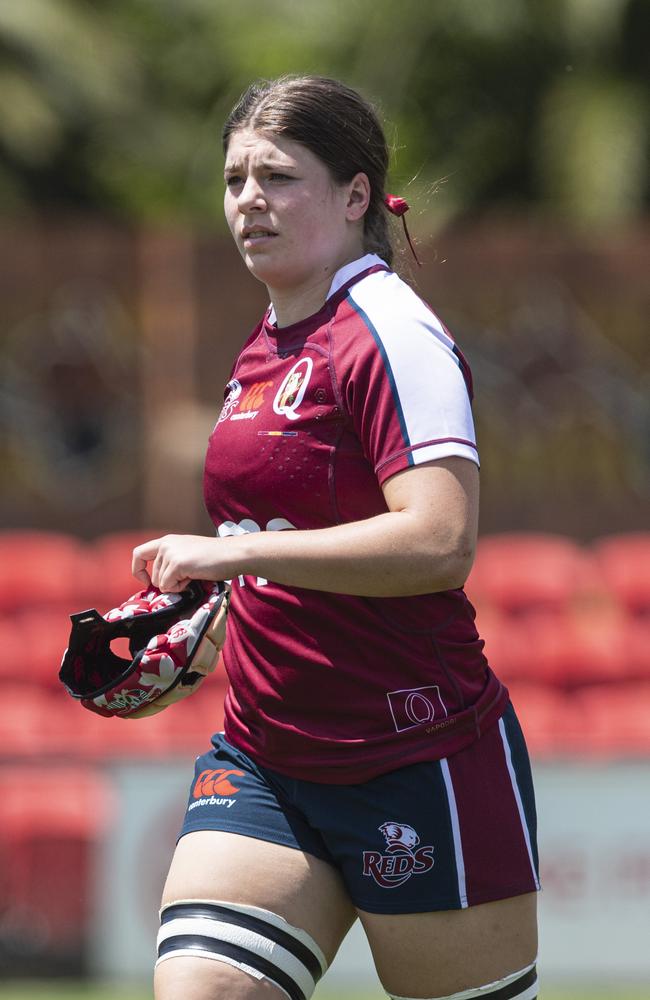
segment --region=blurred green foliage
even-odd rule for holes
[[[7,211],[90,210],[124,220],[188,222],[211,229],[221,225],[219,126],[237,97],[252,79],[297,71],[337,76],[371,96],[381,110],[395,154],[394,189],[412,197],[421,212],[420,233],[433,232],[447,222],[492,212],[532,211],[579,225],[623,224],[646,210],[650,185],[648,146],[650,2],[638,0],[417,0],[212,0],[6,0],[0,4],[0,198]]]

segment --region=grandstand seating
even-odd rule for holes
[[[627,534],[602,538],[593,546],[593,558],[605,585],[621,604],[632,614],[650,618],[650,533],[635,532]]]
[[[162,760],[182,755],[188,759],[208,747],[210,734],[221,727],[226,678],[220,666],[194,696],[153,717],[135,721],[103,718],[81,709],[59,684],[58,671],[69,633],[69,613],[93,606],[104,612],[140,589],[130,572],[132,546],[159,531],[118,532],[85,544],[68,536],[42,532],[0,533],[0,953],[15,972],[78,973],[83,967],[92,903],[94,852],[107,831],[112,815],[110,766],[125,760]],[[482,538],[466,590],[477,611],[477,623],[488,659],[509,690],[534,758],[541,760],[578,757],[595,760],[650,757],[650,533],[604,538],[587,547],[554,535],[516,533]]]
[[[520,615],[541,610],[556,611],[564,610],[573,600],[577,591],[585,591],[595,584],[593,563],[588,553],[572,540],[555,535],[523,532],[483,537],[480,541],[474,566],[467,582],[467,593],[479,603],[488,603],[507,613]]]
[[[47,605],[19,611],[13,615],[14,639],[20,642],[22,652],[20,663],[20,678],[24,682],[46,688],[59,687],[58,672],[63,654],[68,642],[70,627],[69,611],[77,609],[68,607],[57,609]]]
[[[488,537],[479,542],[475,565],[465,588],[477,609],[477,625],[486,642],[485,652],[497,673],[510,688],[533,755],[650,756],[650,534],[630,533],[601,539],[586,547],[553,535],[516,533]]]
[[[550,613],[543,610],[521,618],[492,611],[479,611],[477,618],[478,627],[486,643],[486,655],[497,673],[505,683],[523,681],[541,683],[569,692],[586,684],[599,683],[607,684],[648,677],[648,663],[644,656],[646,646],[643,640],[644,627],[631,623],[617,611],[574,609],[561,613]]]
[[[111,784],[98,772],[87,767],[60,765],[42,759],[38,762],[3,765],[0,770],[0,949],[6,962],[13,970],[35,975],[44,967],[62,972],[78,970],[89,929],[93,903],[90,894],[94,846],[112,817]]]
[[[36,603],[61,610],[77,610],[86,600],[90,583],[90,563],[87,557],[87,550],[79,541],[67,535],[50,532],[30,531],[0,532],[0,615],[31,607]]]
[[[545,759],[558,756],[566,752],[566,743],[563,736],[572,724],[570,707],[565,697],[559,692],[541,683],[519,681],[508,684],[510,697],[525,734],[529,746],[537,758]]]
[[[519,712],[530,720],[528,738],[533,753],[589,752],[590,744],[614,755],[650,754],[650,736],[639,721],[633,740],[603,721],[606,711],[600,698],[622,706],[643,695],[650,680],[650,532],[606,537],[584,547],[561,536],[519,532],[482,537],[466,590],[477,609],[477,624],[486,643],[485,652],[497,673],[517,695]],[[25,531],[0,533],[0,761],[28,760],[47,739],[48,751],[64,761],[81,753],[92,762],[123,756],[161,756],[195,751],[206,745],[209,734],[221,726],[225,676],[219,668],[194,697],[151,719],[134,721],[102,719],[82,710],[64,693],[57,674],[69,632],[69,613],[94,605],[101,611],[120,603],[139,588],[130,571],[132,547],[159,530],[114,532],[87,544],[64,534]],[[595,719],[594,726],[570,727],[570,715],[578,711]],[[633,703],[628,711],[630,719],[638,717]]]
[[[575,695],[575,711],[582,724],[581,740],[568,750],[601,758],[611,758],[613,749],[618,756],[635,757],[647,757],[650,753],[650,679],[606,690],[599,686],[586,687]]]
[[[48,696],[46,692],[24,685],[17,678],[9,682],[4,680],[0,692],[0,758],[10,760],[34,757],[39,752],[48,727]]]

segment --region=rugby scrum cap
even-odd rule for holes
[[[225,627],[230,588],[222,582],[191,581],[181,593],[164,593],[152,586],[135,594],[122,604],[103,615],[92,609],[71,615],[72,627],[68,647],[64,654],[59,676],[69,693],[87,709],[106,717],[153,714],[192,693],[214,668],[225,639]],[[111,641],[124,637],[128,639],[129,660],[111,650]]]

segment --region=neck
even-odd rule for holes
[[[319,311],[324,304],[335,272],[325,278],[298,290],[268,289],[270,298],[274,309],[278,327],[285,327],[298,322]]]
[[[312,315],[320,310],[326,301],[327,294],[337,271],[350,262],[364,255],[364,249],[357,249],[324,269],[321,274],[297,287],[281,288],[266,286],[274,309],[278,328],[289,326]]]

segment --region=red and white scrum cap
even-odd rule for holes
[[[64,654],[59,676],[69,693],[86,708],[105,717],[153,714],[191,693],[214,668],[225,637],[225,624],[230,588],[221,582],[191,581],[187,588],[179,594],[163,593],[153,586],[139,592],[103,616],[93,609],[71,615],[72,627],[68,648]],[[128,637],[131,659],[122,658],[111,649],[111,641],[121,637]]]

